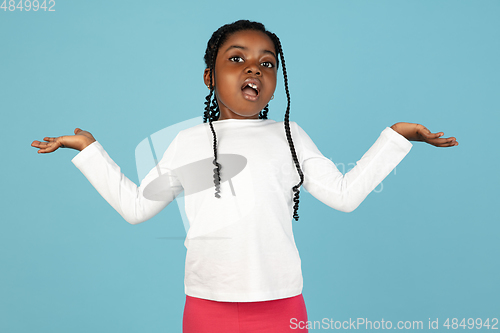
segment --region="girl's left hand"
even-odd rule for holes
[[[428,143],[437,147],[444,147],[457,146],[458,144],[455,137],[439,138],[445,134],[443,132],[433,133],[424,126],[420,124],[399,122],[390,127],[397,132],[402,135],[410,141],[419,141]]]

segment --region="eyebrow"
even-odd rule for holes
[[[229,51],[229,50],[234,48],[238,49],[247,50],[247,47],[242,46],[238,45],[230,45],[225,51],[225,52]],[[276,60],[277,58],[275,54],[275,53],[269,50],[261,50],[262,53],[265,53],[273,55]]]

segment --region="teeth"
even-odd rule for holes
[[[257,90],[257,86],[255,84],[251,83],[249,83],[248,86],[256,90]]]

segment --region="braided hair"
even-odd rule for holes
[[[215,63],[219,48],[228,38],[231,35],[239,31],[252,30],[263,32],[272,40],[276,50],[281,60],[284,80],[284,84],[287,100],[287,106],[284,121],[285,132],[293,160],[300,177],[300,182],[292,188],[294,192],[294,210],[293,217],[297,222],[299,218],[297,213],[299,202],[299,189],[304,181],[304,177],[295,150],[291,135],[289,123],[290,99],[290,95],[288,85],[288,80],[283,51],[279,38],[273,33],[266,30],[264,25],[260,23],[246,20],[240,20],[230,24],[226,24],[213,33],[207,44],[204,60],[210,76],[209,93],[206,97],[204,117],[203,122],[206,123],[208,119],[213,136],[213,140],[214,158],[213,163],[216,167],[214,171],[215,197],[220,198],[220,172],[221,166],[217,161],[217,140],[215,131],[211,122],[219,120],[220,112],[214,92],[215,74]],[[259,114],[259,119],[268,119],[267,114],[269,109],[267,104]],[[279,59],[277,59],[277,67],[279,67]]]

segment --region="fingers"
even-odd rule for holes
[[[40,148],[37,153],[49,153],[54,151],[61,146],[61,147],[65,147],[62,144],[58,143],[57,138],[53,137],[44,137],[43,141],[44,140],[48,142],[43,142],[36,140],[32,142],[31,146],[35,147],[36,148]]]
[[[37,148],[39,148],[38,153],[44,153],[48,152],[48,148],[49,148],[48,144],[43,142],[39,142],[41,143],[37,145],[31,145]]]
[[[440,147],[444,147],[457,146],[458,144],[458,143],[454,137],[449,137],[451,138],[445,138],[433,140],[430,140],[429,143],[434,145],[435,146]]]
[[[434,133],[428,132],[430,133],[422,133],[423,136],[428,140],[434,139],[438,139],[439,137],[443,135],[443,133],[442,132],[438,133]]]
[[[431,132],[425,133],[428,131],[421,131],[421,132],[426,138],[425,142],[426,141],[430,144],[431,144],[437,147],[444,147],[457,146],[458,144],[455,137],[443,138],[439,138],[445,134],[443,132],[433,133],[429,133]]]
[[[458,143],[455,138],[451,138],[448,143],[448,146],[457,146],[458,144]]]
[[[39,148],[38,153],[47,153],[51,152],[55,150],[54,148],[54,144],[50,143],[41,143],[39,146],[40,150]]]
[[[433,133],[423,125],[419,124],[417,134],[418,140],[415,141],[423,141],[433,144],[429,141],[435,140],[444,135],[444,133],[442,132]]]
[[[50,143],[48,142],[41,142],[37,140],[36,140],[32,142],[31,146],[39,148],[43,148],[48,147],[46,146]],[[47,139],[46,141],[48,141]]]
[[[457,146],[458,144],[458,142],[448,142],[443,144],[437,145],[434,146],[441,147],[446,147]]]

